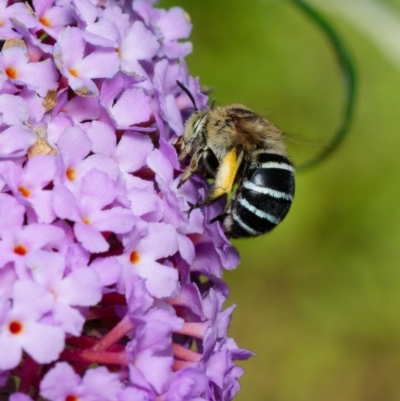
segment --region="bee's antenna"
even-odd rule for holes
[[[181,89],[187,94],[191,101],[194,107],[196,113],[197,111],[198,113],[198,109],[195,102],[193,95],[191,93],[180,81],[176,80],[176,82]]]

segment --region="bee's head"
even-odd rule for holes
[[[209,112],[207,111],[195,111],[190,117],[186,123],[185,128],[183,135],[183,140],[185,144],[187,144],[195,142],[197,138],[203,139],[203,135],[201,134],[204,130],[205,126],[208,122]]]
[[[186,123],[184,132],[182,137],[183,141],[189,148],[193,148],[194,142],[201,142],[205,138],[201,135],[208,120],[209,112],[207,111],[199,111],[193,96],[189,90],[189,89],[180,82],[176,81],[178,86],[187,94],[192,103],[194,107],[195,111],[190,117]]]

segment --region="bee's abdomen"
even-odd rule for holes
[[[257,236],[268,232],[278,225],[284,218],[288,212],[293,201],[295,185],[294,178],[294,168],[290,162],[286,157],[279,155],[265,152],[257,154],[254,161],[247,170],[241,184],[233,198],[223,222],[225,229],[230,237],[237,238]]]

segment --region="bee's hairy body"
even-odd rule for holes
[[[225,213],[212,219],[221,221],[227,234],[234,238],[258,236],[271,230],[285,217],[291,205],[294,194],[294,169],[288,158],[281,132],[268,121],[241,104],[232,104],[205,111],[196,111],[187,121],[181,143],[180,160],[190,158],[190,163],[180,179],[180,186],[194,174],[198,173],[204,176],[214,178],[214,182],[204,200],[193,206],[195,208],[212,203],[222,196],[233,191],[233,187],[237,183],[237,189]]]

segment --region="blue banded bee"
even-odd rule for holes
[[[215,179],[204,199],[193,206],[190,210],[210,204],[222,196],[231,193],[237,183],[237,189],[224,213],[216,217],[212,221],[221,221],[225,231],[232,238],[254,237],[269,232],[281,222],[289,211],[294,195],[295,186],[293,165],[288,158],[286,149],[281,132],[267,120],[240,104],[234,104],[212,108],[206,111],[199,111],[191,94],[185,86],[177,81],[181,89],[185,91],[193,103],[195,110],[186,123],[184,132],[180,142],[180,160],[190,159],[189,164],[180,178],[179,187],[195,173]]]

